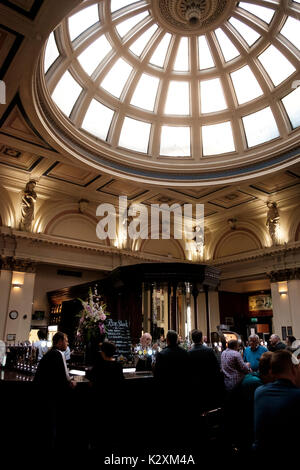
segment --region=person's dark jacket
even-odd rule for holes
[[[254,407],[254,413],[255,449],[259,456],[265,456],[279,458],[283,455],[289,455],[289,458],[299,453],[299,437],[300,407],[300,389],[295,386],[292,382],[286,379],[277,379],[276,381],[259,387],[255,390]]]
[[[269,349],[269,351],[273,352],[279,350],[286,349],[286,344],[285,344],[282,342],[278,342],[277,344],[273,346],[274,345],[270,345],[268,349]]]
[[[55,348],[53,348],[47,352],[40,361],[38,365],[36,373],[34,379],[34,383],[41,387],[45,393],[54,394],[60,394],[66,392],[70,389],[70,385],[69,381],[67,377],[62,355],[60,351]]]
[[[103,359],[100,353],[99,353],[96,360],[94,365],[90,372],[87,374],[87,378],[91,381],[95,389],[108,390],[116,390],[116,386],[120,385],[124,379],[123,371],[121,363],[116,361],[108,361]]]
[[[154,376],[156,380],[167,385],[171,386],[175,383],[179,385],[189,377],[189,365],[190,363],[188,353],[184,349],[177,345],[175,346],[168,346],[158,353],[156,357],[156,361],[154,371]]]
[[[211,409],[220,404],[224,390],[224,385],[223,378],[216,355],[212,349],[201,344],[195,344],[193,348],[188,353],[190,360],[190,370],[191,384],[198,396],[200,406],[204,409]]]

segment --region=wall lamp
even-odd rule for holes
[[[288,288],[287,281],[281,281],[283,282],[278,282],[278,291],[281,297],[282,296],[286,296],[288,292]]]
[[[23,284],[17,283],[13,283],[12,286],[14,288],[22,288],[23,286]]]

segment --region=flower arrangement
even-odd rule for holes
[[[97,286],[95,286],[93,294],[91,287],[89,290],[89,296],[87,302],[79,299],[84,309],[80,313],[80,318],[79,325],[77,331],[77,336],[80,340],[85,342],[89,342],[94,339],[98,339],[106,333],[106,327],[105,323],[106,319],[109,314],[106,310],[106,305],[101,302],[101,298],[97,292]]]

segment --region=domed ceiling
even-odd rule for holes
[[[183,185],[215,184],[223,180],[234,181],[260,175],[290,164],[299,158],[300,93],[299,80],[300,37],[299,32],[299,2],[283,0],[238,2],[222,0],[105,0],[96,2],[85,1],[50,34],[41,58],[36,91],[45,126],[60,146],[71,155],[109,173],[129,178],[158,184]]]

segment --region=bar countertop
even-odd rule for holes
[[[0,373],[0,381],[9,382],[33,382],[34,375],[30,374],[25,374],[20,371],[14,370],[2,369]]]
[[[5,369],[2,369],[0,373],[0,382],[33,382],[34,376],[33,374],[26,374],[21,371]],[[124,376],[126,380],[141,379],[150,379],[154,377],[151,371],[145,371],[141,372],[131,371],[130,372],[124,371]],[[73,379],[78,382],[88,383],[90,381],[84,377],[71,374]]]

